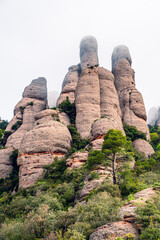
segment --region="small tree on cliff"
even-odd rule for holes
[[[125,136],[124,136],[120,130],[118,130],[110,129],[106,134],[104,138],[104,141],[102,147],[102,152],[104,152],[108,159],[110,159],[112,161],[113,177],[113,184],[116,184],[116,171],[115,167],[116,159],[116,155],[117,153],[122,154],[127,145],[127,140]]]

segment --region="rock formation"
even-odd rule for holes
[[[102,226],[96,229],[96,231],[92,233],[89,239],[90,240],[114,240],[119,237],[124,238],[126,234],[132,233],[132,236],[133,234],[135,240],[139,240],[139,230],[138,225],[134,224],[136,216],[135,211],[138,206],[143,204],[144,205],[146,201],[147,200],[153,196],[156,192],[152,188],[148,188],[139,192],[134,195],[135,199],[125,204],[124,206],[120,208],[120,215],[121,221],[117,222],[112,222]]]
[[[58,121],[56,114],[53,115],[54,110],[46,110],[37,114],[35,117],[37,125],[30,131],[25,134],[22,140],[21,145],[19,151],[18,163],[19,167],[19,187],[27,187],[33,184],[42,174],[44,165],[51,164],[54,160],[55,157],[62,158],[66,153],[71,145],[71,136],[69,131],[66,126]]]
[[[150,144],[146,141],[142,139],[138,139],[134,141],[133,144],[133,148],[135,148],[138,152],[142,154],[147,158],[149,158],[154,152],[154,150]]]
[[[80,53],[81,69],[82,71],[86,69],[87,68],[97,67],[99,64],[97,52],[98,50],[98,45],[96,39],[92,36],[86,36],[81,40],[80,47]]]
[[[81,71],[81,75],[80,76],[77,84],[75,96],[76,113],[76,127],[79,133],[81,134],[82,138],[86,138],[90,136],[91,126],[94,121],[95,120],[100,118],[100,88],[98,75],[98,71],[97,64],[98,66],[97,46],[97,42],[95,38],[89,36],[82,39],[80,46]]]
[[[115,85],[118,93],[120,105],[122,113],[122,119],[123,123],[134,126],[139,130],[145,133],[148,140],[150,139],[148,127],[146,122],[147,116],[146,118],[146,113],[142,96],[135,86],[134,71],[131,67],[132,60],[128,49],[126,46],[119,46],[114,49],[112,56],[112,71],[114,75],[115,79]]]
[[[96,39],[91,36],[84,37],[80,44],[80,64],[71,66],[63,81],[61,93],[57,101],[57,107],[68,97],[71,103],[75,102],[76,112],[76,118],[75,125],[82,138],[90,138],[90,143],[86,147],[84,152],[79,152],[75,153],[67,160],[67,164],[70,169],[81,166],[88,159],[88,150],[91,146],[94,150],[101,150],[104,136],[109,129],[115,129],[120,130],[124,133],[122,122],[135,127],[146,134],[148,140],[149,138],[149,133],[146,121],[146,115],[143,100],[141,95],[135,87],[134,72],[131,66],[132,60],[128,48],[124,46],[119,46],[114,49],[112,56],[112,73],[108,70],[99,66],[97,50],[98,46]],[[38,177],[42,174],[44,165],[52,163],[57,155],[58,158],[63,157],[71,146],[72,138],[67,127],[70,123],[70,119],[64,112],[60,112],[58,108],[54,110],[48,108],[46,78],[39,78],[32,81],[30,85],[25,88],[22,100],[15,106],[14,113],[14,117],[8,125],[6,130],[12,132],[8,139],[6,144],[7,150],[0,151],[1,157],[6,153],[6,158],[2,157],[0,170],[5,178],[8,172],[12,167],[9,161],[9,154],[12,149],[19,149],[18,164],[20,168],[20,187],[27,187],[34,183]],[[138,151],[145,152],[147,158],[154,151],[146,141],[138,139],[134,142],[134,146]],[[107,175],[108,170],[105,169]]]
[[[14,112],[14,116],[10,123],[8,125],[6,129],[6,131],[13,131],[13,126],[14,128],[15,124],[20,124],[20,127],[14,132],[12,134],[8,139],[7,142],[6,147],[13,147],[17,149],[19,149],[22,139],[25,133],[33,128],[35,123],[35,114],[47,108],[47,92],[46,79],[44,78],[39,78],[34,80],[33,80],[30,85],[26,87],[23,93],[23,97],[21,101],[15,106]]]
[[[11,155],[14,149],[11,147],[9,148],[1,149],[0,152],[0,178],[5,178],[9,176],[10,172],[12,172],[13,167],[12,163],[10,159],[10,155]]]
[[[66,100],[66,98],[67,96],[72,104],[75,100],[75,91],[77,84],[80,71],[80,65],[74,65],[72,66],[67,70],[69,70],[65,77],[63,82],[62,85],[62,91],[58,99],[57,100],[57,105],[56,103],[57,107],[58,107],[60,103]]]

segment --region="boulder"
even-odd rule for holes
[[[133,147],[140,153],[144,154],[145,157],[148,158],[155,152],[151,145],[146,141],[142,139],[138,139],[133,142]]]
[[[139,192],[134,195],[134,200],[128,202],[122,207],[120,209],[119,216],[120,214],[121,221],[117,222],[112,222],[102,226],[96,229],[96,231],[92,233],[89,239],[90,240],[114,240],[118,237],[120,237],[125,238],[127,234],[131,233],[134,237],[135,240],[139,240],[139,230],[138,225],[134,224],[136,218],[136,214],[135,211],[137,207],[145,204],[146,200],[147,200],[153,196],[156,192],[152,188],[148,188]]]
[[[114,49],[112,56],[112,71],[114,75],[115,79],[115,85],[118,93],[120,105],[122,113],[122,119],[123,123],[134,126],[139,130],[145,133],[148,141],[150,139],[149,130],[146,121],[147,118],[144,104],[142,96],[135,86],[134,71],[131,67],[131,62],[132,62],[128,48],[124,46],[119,46]]]
[[[24,188],[28,187],[34,183],[38,177],[42,175],[44,165],[51,164],[56,156],[59,158],[64,157],[66,152],[67,152],[71,145],[71,136],[69,131],[67,127],[63,124],[57,121],[53,120],[46,120],[48,121],[41,122],[28,132],[23,137],[19,151],[18,164],[20,168],[19,173],[19,187]],[[43,113],[44,116],[46,115]]]
[[[40,112],[35,115],[35,125],[38,125],[42,123],[46,123],[46,122],[51,120],[58,121],[66,126],[70,125],[70,120],[66,113],[62,112],[61,112],[57,109],[55,110],[51,109],[48,109],[44,110]]]
[[[81,67],[82,71],[87,68],[98,66],[98,57],[97,53],[98,47],[97,40],[92,36],[86,36],[81,40],[80,47],[80,55]]]
[[[104,118],[99,119],[95,121],[94,122],[91,127],[91,131],[93,139],[97,138],[99,136],[104,136],[106,134],[108,130],[112,129],[121,130],[124,135],[125,135],[122,125],[122,123],[118,120],[121,120],[117,118],[113,119],[115,118],[105,116]]]
[[[74,65],[72,66],[67,70],[69,70],[65,77],[63,82],[62,85],[62,90],[60,95],[58,99],[57,98],[57,102],[56,106],[58,107],[60,103],[66,100],[66,98],[67,96],[72,104],[75,100],[75,91],[77,84],[79,76],[81,70],[80,69],[80,65]]]
[[[10,155],[11,155],[14,149],[11,147],[9,148],[1,149],[0,152],[0,178],[4,178],[4,179],[9,176],[10,172],[12,172],[13,167],[12,163],[10,159]]]
[[[130,233],[133,234],[134,238],[134,240],[138,240],[139,238],[139,233],[137,229],[133,224],[125,222],[126,221],[118,221],[120,222],[115,222],[109,223],[101,227],[97,228],[95,232],[92,233],[89,239],[90,240],[114,240],[118,237],[122,237],[121,238],[125,237],[125,235]]]
[[[88,68],[84,70],[83,71],[79,79],[76,90],[76,98],[75,102],[76,108],[76,127],[82,138],[86,138],[90,136],[91,126],[95,120],[100,118],[100,90],[98,74],[97,68],[90,69]]]

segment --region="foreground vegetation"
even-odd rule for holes
[[[75,112],[74,106],[67,102],[67,105],[63,104],[60,108],[72,117],[72,123],[69,128],[73,138],[73,144],[71,149],[66,156],[66,157],[60,160],[56,159],[52,164],[44,167],[44,173],[42,178],[38,179],[34,186],[27,189],[22,189],[18,191],[18,168],[16,164],[16,160],[18,153],[16,149],[12,154],[11,158],[14,164],[14,170],[6,180],[0,179],[0,239],[5,240],[35,240],[39,239],[58,240],[87,240],[92,232],[98,227],[110,222],[119,221],[119,208],[123,206],[124,202],[132,199],[135,193],[148,187],[155,187],[157,190],[160,186],[160,129],[157,127],[150,127],[151,135],[151,143],[156,152],[148,159],[134,151],[132,147],[132,141],[138,138],[146,139],[144,134],[138,131],[135,127],[125,126],[126,137],[123,136],[120,131],[110,130],[105,136],[105,140],[101,151],[90,149],[88,161],[79,169],[68,170],[66,164],[66,159],[74,152],[84,148],[88,144],[89,140],[82,140],[74,125],[75,120],[74,116]],[[146,206],[142,206],[137,209],[137,222],[141,229],[140,239],[160,239],[160,196],[156,195],[154,198],[147,202]],[[82,201],[78,203],[80,198],[79,194],[84,185],[84,179],[91,181],[100,177],[95,171],[99,166],[110,166],[113,170],[113,178],[107,178]],[[115,165],[116,160],[117,155],[120,162],[117,168]],[[130,161],[135,161],[135,165],[134,169],[131,168]]]

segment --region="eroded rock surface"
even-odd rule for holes
[[[56,103],[57,107],[58,107],[60,103],[66,100],[66,98],[67,96],[72,104],[75,100],[75,92],[76,88],[80,73],[81,69],[80,70],[80,65],[75,65],[71,66],[68,70],[69,70],[65,77],[63,82],[62,85],[62,90],[60,95],[58,99],[57,100],[57,105]]]
[[[148,127],[146,122],[147,116],[146,118],[146,113],[142,96],[135,86],[134,71],[131,67],[131,59],[129,51],[127,47],[125,46],[119,46],[114,49],[112,56],[112,71],[114,75],[115,79],[115,85],[118,93],[122,115],[122,119],[123,123],[134,126],[139,130],[145,133],[148,140],[150,139],[150,137]]]
[[[9,176],[10,172],[12,172],[13,167],[12,163],[10,159],[10,155],[11,155],[14,149],[11,147],[9,148],[1,149],[0,152],[0,178],[5,178]]]
[[[20,149],[19,150],[18,165],[20,166],[19,179],[19,188],[24,187],[22,188],[28,187],[34,183],[38,177],[40,177],[43,171],[43,166],[49,164],[50,164],[54,161],[54,157],[63,157],[70,147],[71,145],[71,136],[69,131],[67,127],[63,124],[57,121],[53,120],[47,120],[49,121],[41,122],[37,125],[30,131],[25,134],[22,140]],[[45,119],[45,114],[44,117]]]
[[[95,120],[100,118],[100,89],[97,68],[93,68],[93,69],[88,68],[84,70],[83,71],[79,79],[76,90],[76,98],[75,102],[76,108],[76,127],[82,138],[86,138],[90,136],[91,126],[94,121]]]
[[[33,80],[30,85],[26,87],[24,91],[22,100],[15,106],[14,111],[14,116],[10,123],[8,125],[6,129],[6,131],[12,131],[13,133],[9,137],[7,141],[6,146],[9,147],[19,148],[23,137],[25,133],[33,128],[35,124],[35,115],[39,112],[43,110],[48,106],[47,101],[47,92],[46,79],[44,78],[40,78]],[[19,125],[20,125],[18,129],[14,130],[13,125],[20,123]]]
[[[142,139],[138,139],[133,142],[133,147],[140,153],[144,154],[145,157],[148,158],[155,152],[151,145],[146,141]]]
[[[87,151],[82,151],[84,152],[79,151],[79,152],[74,153],[67,159],[66,164],[67,165],[69,169],[78,168],[82,166],[88,159],[89,152]]]
[[[134,237],[135,240],[139,240],[139,230],[138,225],[134,224],[136,216],[136,215],[135,211],[137,207],[142,205],[143,204],[156,193],[153,189],[154,188],[148,188],[139,192],[134,195],[135,199],[131,201],[126,203],[123,207],[120,208],[120,215],[121,221],[117,222],[112,222],[102,226],[96,229],[96,231],[92,233],[89,239],[90,240],[114,240],[118,237],[125,237],[126,234],[132,233]]]
[[[98,66],[98,57],[97,53],[98,47],[97,40],[92,36],[86,36],[81,40],[80,47],[80,53],[81,67],[82,71],[87,68]]]

